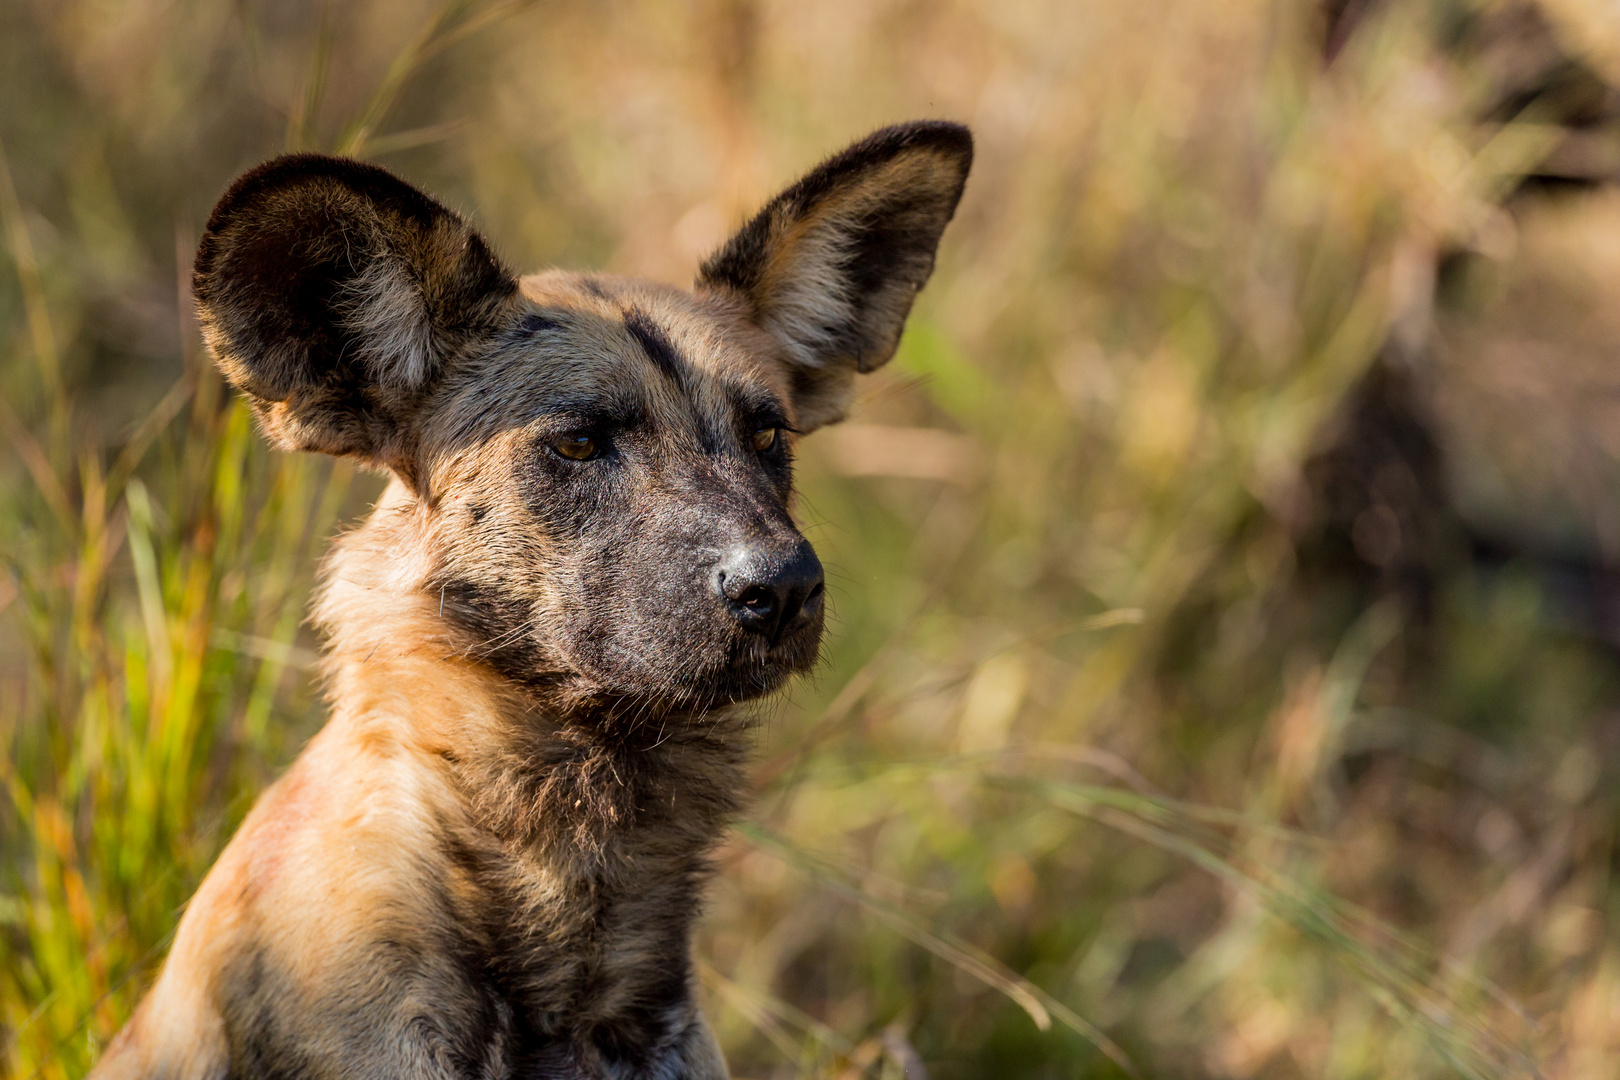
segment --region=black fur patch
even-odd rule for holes
[[[467,641],[461,652],[472,659],[487,663],[502,675],[522,685],[537,688],[552,686],[546,660],[532,632],[534,619],[527,607],[504,596],[495,588],[464,580],[451,580],[438,584],[437,591],[440,602],[440,613],[447,623],[464,634]]]
[[[678,386],[684,386],[686,378],[686,364],[663,328],[638,307],[631,307],[626,311],[624,319],[626,328],[637,341],[657,369]]]
[[[519,332],[521,336],[528,337],[540,331],[555,329],[562,325],[556,320],[537,313],[531,313],[524,316],[519,325]]]

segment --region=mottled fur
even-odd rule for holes
[[[738,802],[748,723],[743,706],[814,663],[822,621],[813,593],[764,634],[722,587],[729,554],[814,561],[788,514],[791,436],[840,418],[856,373],[887,361],[961,192],[972,153],[966,130],[948,124],[887,128],[832,159],[774,201],[705,266],[693,292],[632,280],[556,272],[516,280],[461,218],[379,168],[311,154],[281,158],[244,175],[216,207],[198,253],[194,288],[208,345],[275,445],[357,457],[394,475],[372,517],[335,542],[314,614],[326,637],[331,720],[250,814],[193,899],[157,984],[93,1073],[98,1078],[723,1078],[727,1070],[694,1003],[688,940],[713,846]],[[576,461],[558,449],[585,441],[595,454]]]

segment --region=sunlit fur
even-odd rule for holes
[[[878,132],[791,187],[706,265],[694,292],[619,278],[556,272],[515,280],[461,219],[378,168],[310,155],[282,158],[248,174],[220,201],[199,250],[195,287],[208,345],[278,446],[355,456],[394,475],[372,516],[333,545],[316,603],[332,717],[287,773],[263,795],[194,897],[157,984],[94,1072],[97,1077],[723,1077],[727,1070],[693,999],[688,941],[713,846],[737,805],[749,725],[740,707],[814,664],[821,627],[819,606],[772,636],[744,630],[712,582],[721,555],[741,544],[802,545],[789,513],[791,436],[840,417],[856,373],[887,361],[963,187],[972,148],[963,128],[925,123]],[[602,453],[572,461],[550,449],[561,437],[584,430]],[[762,427],[784,432],[763,452],[752,441]]]

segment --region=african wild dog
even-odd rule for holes
[[[311,154],[281,157],[242,176],[214,209],[197,255],[193,286],[207,343],[275,446],[351,456],[393,474],[370,520],[335,542],[314,612],[324,635],[332,719],[252,811],[194,897],[157,984],[95,1070],[98,1078],[723,1078],[727,1069],[694,1002],[688,940],[712,848],[738,802],[749,721],[738,706],[813,665],[823,622],[822,567],[789,516],[791,441],[843,416],[856,376],[888,361],[963,189],[973,150],[967,129],[942,122],[889,127],[836,155],[776,198],[703,265],[693,291],[608,276],[554,272],[516,280],[469,225],[435,201],[376,166]]]

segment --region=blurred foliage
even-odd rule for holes
[[[80,1076],[139,1000],[185,900],[247,806],[322,721],[302,614],[317,553],[380,487],[344,464],[269,454],[207,364],[189,314],[186,277],[200,222],[232,175],[286,146],[343,150],[379,160],[473,214],[516,266],[570,263],[683,281],[745,212],[822,155],[883,122],[939,114],[971,122],[980,148],[969,190],[895,364],[871,380],[853,422],[802,445],[800,514],[829,568],[834,613],[821,670],[762,713],[755,802],[727,847],[699,947],[710,1011],[738,1076],[1043,1076],[1608,1078],[1620,1072],[1620,941],[1613,847],[1620,748],[1620,550],[1615,291],[1620,284],[1620,22],[1600,0],[1070,3],[967,0],[400,2],[0,0],[0,211],[8,260],[0,279],[0,741],[0,1054],[14,1077]]]

